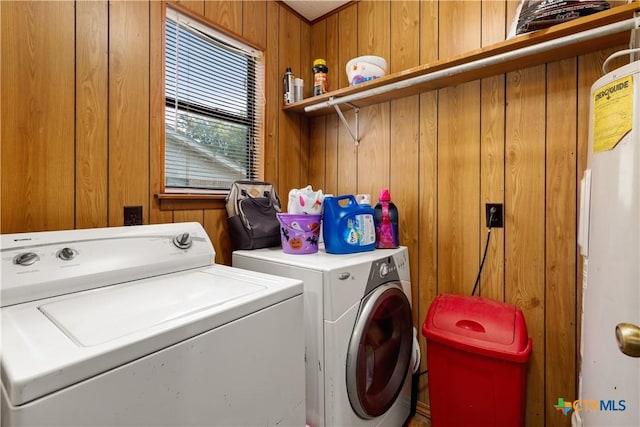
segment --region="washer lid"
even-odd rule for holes
[[[102,344],[169,321],[182,318],[200,311],[218,306],[233,300],[265,289],[266,287],[247,282],[228,282],[220,281],[213,286],[210,275],[198,272],[194,272],[180,276],[180,283],[173,277],[162,277],[157,279],[130,283],[120,286],[107,288],[101,291],[81,293],[66,299],[41,305],[38,309],[76,344],[86,347]]]
[[[17,406],[90,378],[183,341],[211,331],[233,321],[250,321],[249,315],[272,306],[302,293],[302,281],[247,271],[221,265],[216,265],[202,269],[185,271],[67,295],[5,307],[0,310],[2,331],[2,382],[10,402]]]

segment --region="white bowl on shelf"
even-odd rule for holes
[[[383,77],[386,73],[387,69],[387,64],[385,59],[378,56],[367,55],[354,58],[348,61],[346,65],[346,72],[348,79],[350,85],[354,85],[379,78]]]

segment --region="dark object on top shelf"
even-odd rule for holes
[[[609,9],[610,5],[608,1],[596,0],[522,0],[517,10],[510,35],[517,35],[545,28],[574,19]]]

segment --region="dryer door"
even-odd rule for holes
[[[410,303],[403,291],[400,283],[394,281],[381,285],[368,294],[362,301],[348,350],[346,368],[347,389],[351,406],[359,417],[369,419],[382,415],[392,406],[402,389],[410,362],[412,349],[412,315]]]

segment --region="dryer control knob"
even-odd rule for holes
[[[174,245],[180,249],[187,249],[191,247],[192,245],[192,239],[190,233],[186,232],[185,233],[179,234],[174,237],[173,241]]]
[[[380,266],[379,270],[379,274],[381,278],[384,278],[389,272],[389,268],[387,264],[386,263],[382,263]]]
[[[18,265],[24,266],[28,266],[33,264],[37,261],[39,260],[39,256],[34,252],[26,252],[18,255],[14,258],[14,263]]]
[[[71,260],[75,257],[76,253],[73,249],[66,247],[65,247],[58,252],[57,256],[62,260],[67,261]]]

